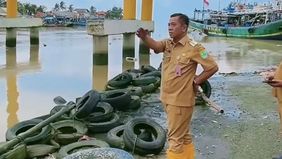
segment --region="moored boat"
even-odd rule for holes
[[[208,35],[213,36],[235,37],[240,38],[270,39],[282,40],[282,10],[266,9],[268,10],[260,10],[259,12],[252,10],[251,11],[237,12],[229,13],[231,12],[204,11],[195,10],[194,14],[194,18],[190,22],[190,28],[194,30],[199,30]],[[196,19],[195,12],[202,15],[202,19]],[[207,18],[205,18],[204,14],[208,14]]]

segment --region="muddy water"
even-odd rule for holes
[[[74,100],[90,89],[94,88],[102,91],[107,80],[122,72],[123,67],[133,67],[135,66],[126,62],[123,66],[122,49],[122,36],[111,36],[109,39],[109,46],[108,65],[104,66],[97,66],[93,65],[93,42],[92,37],[87,34],[84,28],[44,28],[40,30],[40,43],[38,47],[29,45],[29,32],[25,30],[18,31],[17,47],[13,49],[5,47],[5,33],[2,29],[0,32],[0,123],[0,141],[5,140],[5,135],[6,129],[12,126],[17,122],[25,120],[41,115],[47,114],[54,105],[53,98],[59,95],[68,100]],[[282,44],[278,41],[265,41],[238,39],[220,38],[212,38],[208,37],[200,40],[212,54],[218,63],[220,68],[220,72],[251,72],[261,68],[276,65],[282,58]],[[157,68],[161,60],[161,55],[140,55],[135,64],[136,69],[142,64],[149,63]],[[137,50],[134,55],[138,55]]]

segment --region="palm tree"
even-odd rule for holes
[[[42,5],[40,5],[36,10],[36,12],[45,12],[47,8],[46,6]]]
[[[68,8],[70,12],[73,12],[74,7],[73,9],[73,4],[69,5],[69,8]]]
[[[56,11],[58,11],[60,8],[59,4],[57,3],[56,2],[54,9]]]
[[[65,10],[66,9],[65,4],[65,3],[66,2],[62,1],[61,0],[60,5],[61,10]]]
[[[91,6],[90,9],[90,15],[95,15],[97,10],[96,9],[94,6]]]

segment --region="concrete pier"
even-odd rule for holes
[[[30,41],[31,45],[38,45],[39,43],[39,34],[38,27],[42,26],[42,19],[40,18],[0,18],[0,28],[6,28],[6,46],[9,47],[16,47],[17,32],[17,28],[31,28],[30,31]]]
[[[39,31],[38,27],[31,27],[30,30],[30,44],[33,45],[38,45],[39,43]]]
[[[9,47],[16,47],[16,40],[17,32],[16,28],[7,28],[6,31],[6,46]]]
[[[105,90],[105,87],[107,83],[108,79],[108,65],[93,65],[92,70],[92,77],[93,75],[92,79],[93,83],[92,88],[96,90],[101,91]]]

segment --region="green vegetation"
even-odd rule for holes
[[[0,7],[6,7],[6,4],[5,0],[0,0]]]

